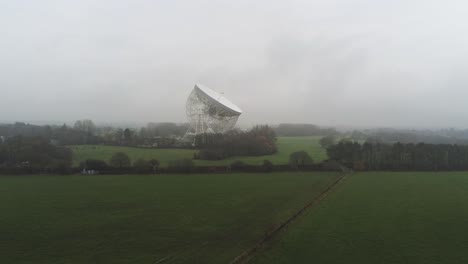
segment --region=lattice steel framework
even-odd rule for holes
[[[225,133],[233,128],[242,112],[239,108],[230,102],[220,94],[206,87],[200,85],[196,85],[187,100],[186,107],[186,112],[190,127],[186,135],[200,134],[205,133]]]

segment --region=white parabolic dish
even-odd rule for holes
[[[242,110],[236,105],[230,101],[221,94],[205,86],[198,84],[196,84],[194,89],[198,88],[199,89],[208,96],[217,102],[230,109],[231,110],[240,114],[242,113]]]
[[[187,134],[218,133],[223,133],[233,128],[242,112],[242,110],[236,105],[223,96],[223,94],[217,92],[205,86],[198,84],[196,84],[187,100],[186,109],[187,117],[190,124],[190,128]]]

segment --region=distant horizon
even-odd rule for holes
[[[91,118],[80,118],[82,119],[63,121],[65,120],[0,120],[0,125],[5,124],[13,124],[17,122],[22,123],[41,126],[48,125],[54,125],[59,126],[65,124],[72,127],[76,121],[86,119],[92,120],[97,126],[121,127],[136,128],[143,127],[150,123],[164,123],[185,124],[189,121],[149,121],[105,121],[95,120]],[[391,129],[400,130],[427,130],[434,131],[447,129],[468,130],[468,127],[429,127],[392,126],[373,126],[339,125],[334,126],[328,125],[323,125],[315,123],[295,122],[264,123],[257,123],[247,124],[243,122],[239,122],[235,127],[242,129],[247,129],[257,125],[262,125],[277,126],[281,124],[300,124],[315,125],[322,128],[333,128],[344,131],[357,130],[377,130],[381,129],[386,130],[393,130]]]

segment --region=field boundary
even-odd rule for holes
[[[308,203],[274,229],[266,234],[262,239],[253,246],[245,251],[241,254],[234,258],[230,263],[231,264],[247,263],[254,254],[268,242],[272,240],[275,237],[283,230],[290,225],[293,221],[297,219],[305,213],[308,209],[312,208],[317,205],[330,193],[341,183],[347,178],[350,173],[343,173],[340,177],[324,190],[310,202]]]

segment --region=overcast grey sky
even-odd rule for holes
[[[196,82],[222,92],[245,111],[240,120],[240,124],[294,122],[330,125],[432,127],[451,126],[468,128],[468,5],[467,1],[391,0],[250,1],[246,0],[198,1],[161,1],[115,0],[45,1],[0,0],[0,120],[70,120],[90,118],[99,122],[126,121],[185,121],[185,100]]]

